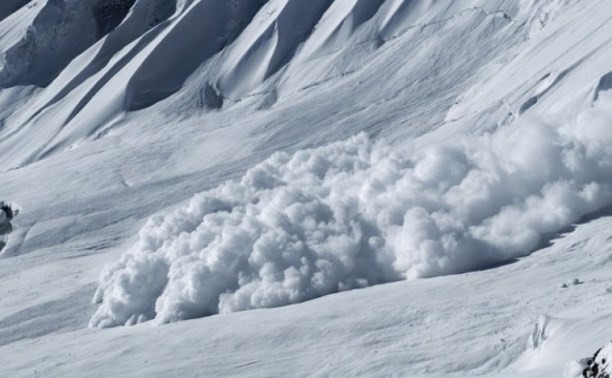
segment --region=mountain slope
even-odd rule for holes
[[[210,375],[279,375],[396,374],[413,375],[560,376],[564,362],[586,356],[606,341],[607,303],[608,156],[611,22],[612,6],[604,1],[554,0],[545,1],[303,0],[235,1],[223,0],[163,1],[7,1],[0,6],[0,119],[0,198],[19,209],[0,260],[0,324],[1,364],[10,376],[63,376],[85,371],[129,376],[186,373]],[[408,253],[401,264],[365,284],[403,280],[413,261],[441,261],[436,269],[424,262],[413,278],[465,272],[522,257],[519,262],[487,271],[399,283],[343,293],[284,308],[223,315],[172,325],[95,330],[85,329],[98,307],[91,304],[101,271],[141,239],[160,237],[160,244],[177,242],[187,201],[197,192],[222,192],[227,179],[240,180],[245,173],[258,185],[257,172],[305,167],[316,174],[326,159],[341,167],[331,156],[332,144],[365,131],[365,141],[384,152],[367,159],[373,175],[336,179],[338,194],[330,198],[331,207],[362,189],[364,181],[375,194],[366,204],[405,202],[404,207],[371,208],[374,214],[386,212],[391,223],[418,205],[428,214],[452,214],[451,221],[432,217],[454,236],[471,234],[467,229],[509,209],[488,240],[504,254],[480,261],[470,246],[456,249],[465,265],[444,262],[448,248],[421,254]],[[470,176],[473,161],[500,166],[488,172],[510,172],[518,166],[520,180],[480,193],[479,200],[496,203],[493,214],[462,212],[462,203],[421,196],[446,194],[454,181]],[[217,313],[202,310],[204,291],[189,292],[200,276],[183,263],[173,265],[173,281],[161,304],[169,321]],[[364,271],[350,269],[338,278],[332,268],[330,289],[276,302],[233,303],[239,309],[292,303],[347,288],[362,287]],[[145,304],[150,318],[160,295],[141,294],[103,276],[101,286]],[[252,168],[280,150],[297,160],[313,155],[312,166],[276,165],[274,159]],[[180,214],[173,230],[145,226],[147,218],[160,211],[165,218]],[[394,239],[403,246],[434,238],[429,227],[401,232],[413,239]],[[428,186],[387,188],[384,174],[417,179]],[[163,339],[184,350],[171,362],[153,350]],[[136,321],[141,311],[113,310],[106,313],[122,318],[111,325]],[[444,149],[458,145],[470,164],[452,168],[457,156]],[[295,187],[320,200],[319,187],[296,180]],[[247,202],[232,203],[238,222],[245,218]],[[549,249],[529,255],[562,232],[568,232]],[[367,215],[364,221],[384,233],[383,220]],[[347,368],[350,351],[364,355],[363,361]],[[354,232],[349,222],[335,230],[340,238]],[[570,192],[545,189],[569,181]],[[528,345],[529,335],[536,326],[545,330]],[[584,284],[562,289],[560,285],[575,278]],[[477,296],[461,301],[454,300],[472,291]],[[272,172],[269,177],[287,179],[285,173]],[[313,370],[312,361],[330,362]],[[380,250],[379,239],[372,239],[371,248]],[[232,232],[229,222],[218,234]],[[422,161],[421,173],[409,173]],[[352,158],[351,142],[342,142],[346,148]],[[199,246],[182,250],[195,255]],[[585,224],[569,230],[581,217]],[[566,347],[581,334],[584,340]],[[233,199],[224,193],[212,198]],[[369,302],[379,311],[368,312]]]

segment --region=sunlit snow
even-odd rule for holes
[[[163,377],[186,376],[311,377],[371,376],[416,377],[578,378],[608,373],[612,315],[612,2],[603,0],[1,0],[0,13],[0,377]]]

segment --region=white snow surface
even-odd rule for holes
[[[0,3],[0,199],[20,211],[1,232],[0,274],[0,377],[322,376],[497,377],[554,377],[579,375],[580,362],[611,339],[612,251],[612,2],[601,0],[5,0]]]

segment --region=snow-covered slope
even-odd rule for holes
[[[197,375],[320,376],[355,375],[442,376],[461,375],[559,377],[567,362],[587,356],[610,339],[609,262],[612,151],[611,78],[612,4],[603,0],[52,0],[10,1],[0,3],[0,198],[19,212],[4,229],[0,279],[0,370],[11,376]],[[226,314],[233,311],[310,301],[282,308]],[[163,323],[220,313],[225,314],[156,327],[151,323]],[[138,323],[142,325],[101,330],[87,328]],[[407,279],[411,280],[346,292],[340,291]]]
[[[39,87],[32,96],[28,90],[26,103],[21,106],[6,105],[4,135],[0,146],[10,154],[0,168],[16,168],[108,133],[125,112],[141,109],[160,101],[183,88],[181,92],[158,107],[159,111],[191,115],[199,108],[223,108],[226,113],[242,114],[245,106],[251,109],[269,108],[277,102],[290,103],[282,108],[293,108],[296,102],[305,102],[304,107],[318,109],[322,106],[311,95],[323,90],[331,96],[339,96],[347,91],[358,91],[364,94],[351,103],[353,113],[371,113],[379,102],[395,101],[400,109],[428,99],[438,104],[428,118],[442,117],[466,80],[497,54],[499,46],[510,46],[530,36],[533,15],[547,14],[542,2],[500,1],[496,2],[366,1],[236,1],[220,0],[169,2],[138,0],[129,12],[130,0],[62,1],[34,2],[21,8],[1,23],[3,64],[0,73],[0,87],[11,88],[7,101],[14,103],[22,96],[12,93],[29,84]],[[380,70],[387,72],[385,91],[375,90],[381,83]],[[431,125],[418,125],[419,134],[431,129]],[[319,112],[329,118],[330,110]],[[377,127],[391,131],[393,127]]]

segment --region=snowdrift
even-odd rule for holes
[[[612,204],[612,95],[603,92],[598,103],[571,122],[547,121],[525,118],[491,135],[469,138],[410,153],[396,151],[383,142],[374,143],[364,134],[320,148],[299,151],[294,154],[278,153],[246,172],[239,182],[230,182],[195,196],[187,205],[168,214],[155,216],[144,226],[135,245],[103,271],[94,300],[101,304],[89,324],[94,327],[109,327],[154,319],[157,324],[221,313],[286,305],[341,291],[398,280],[438,276],[484,268],[528,254],[554,233],[571,225],[585,215]]]

